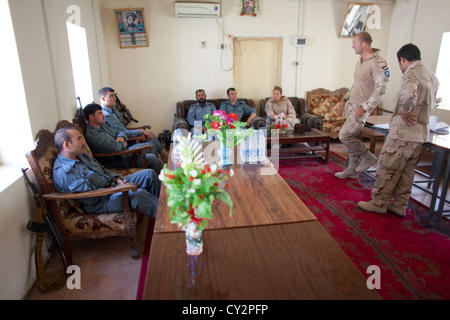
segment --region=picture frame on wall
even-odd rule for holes
[[[366,3],[348,2],[341,28],[339,31],[339,37],[352,37],[361,32],[365,30],[367,20],[370,15],[373,3]]]
[[[243,16],[252,16],[256,17],[258,9],[258,1],[256,0],[242,0],[242,6],[240,15]]]
[[[125,9],[114,9],[118,36],[120,48],[125,48],[148,47],[149,45],[147,34],[147,31],[145,27],[144,14],[144,8],[129,8]]]

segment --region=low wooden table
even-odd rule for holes
[[[285,144],[310,143],[316,145],[303,146],[299,146],[291,148],[279,148],[280,158],[285,159],[291,159],[314,158],[321,157],[327,164],[329,157],[330,139],[330,135],[316,129],[311,129],[311,131],[307,131],[303,133],[288,133],[284,135],[279,135],[278,140],[280,145]],[[273,142],[273,137],[267,137],[267,143],[269,147],[268,154],[270,154],[270,147]],[[325,151],[325,157],[317,152],[320,151]]]
[[[233,209],[232,216],[229,215],[229,207],[224,203],[217,201],[217,206],[214,207],[214,219],[208,222],[206,229],[218,229],[234,227],[243,227],[259,225],[265,225],[296,222],[318,220],[276,171],[274,167],[266,168],[247,166],[233,165],[234,175],[231,179],[226,182],[230,184],[228,191],[233,202]],[[183,232],[176,224],[170,224],[170,208],[167,204],[167,198],[166,187],[162,184],[160,195],[157,215],[154,228],[154,233],[167,232]]]

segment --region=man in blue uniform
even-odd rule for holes
[[[58,156],[53,167],[53,177],[55,186],[58,191],[66,193],[82,192],[105,188],[128,182],[133,183],[137,183],[139,189],[135,192],[130,192],[131,210],[139,209],[142,213],[155,218],[159,199],[160,185],[156,172],[151,169],[146,169],[122,178],[117,174],[105,168],[94,159],[85,153],[86,143],[80,132],[75,127],[67,127],[58,130],[55,135],[54,140],[59,152]],[[118,212],[123,211],[122,196],[122,192],[116,194],[76,200],[82,207],[86,213],[97,213]]]

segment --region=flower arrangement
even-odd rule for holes
[[[180,163],[176,171],[168,170],[165,164],[158,178],[167,186],[168,199],[167,203],[171,208],[170,215],[171,223],[176,223],[184,230],[193,222],[197,224],[197,229],[202,230],[207,225],[207,221],[212,218],[212,204],[215,198],[224,202],[230,207],[230,215],[231,217],[233,204],[228,192],[224,190],[230,186],[226,182],[223,187],[224,180],[226,180],[234,174],[233,170],[223,170],[216,164],[209,165],[205,162],[201,149],[201,145],[195,139],[191,139],[191,134],[189,133],[188,137],[181,137],[179,142],[180,154]]]
[[[232,113],[228,114],[222,110],[215,110],[212,115],[208,114],[204,116],[204,119],[209,120],[205,122],[205,126],[208,130],[208,134],[212,134],[213,135],[218,133],[218,137],[223,145],[227,145],[227,140],[230,144],[230,139],[226,140],[226,135],[231,133],[237,139],[233,139],[233,145],[238,144],[241,140],[245,140],[249,133],[253,134],[253,128],[246,130],[238,130],[241,128],[246,128],[247,124],[248,123],[244,122],[238,121],[238,117],[236,113]]]
[[[281,114],[277,115],[274,116],[275,120],[270,126],[271,129],[280,129],[281,132],[284,132],[288,127],[288,125],[286,121],[286,117],[284,113],[279,113]]]

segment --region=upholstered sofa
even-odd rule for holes
[[[302,124],[306,125],[306,130],[313,128],[315,128],[322,131],[322,127],[323,121],[321,117],[314,115],[309,112],[307,108],[305,99],[296,97],[288,97],[292,104],[296,113],[296,117],[300,119]],[[265,120],[267,116],[265,110],[266,101],[270,98],[260,99],[260,113],[262,118]]]
[[[190,131],[191,127],[188,123],[186,119],[191,105],[198,102],[195,100],[185,100],[176,102],[176,113],[174,116],[174,123],[173,128],[174,130],[180,128]],[[218,111],[221,103],[229,99],[209,99],[206,101],[215,105]],[[252,99],[240,98],[239,97],[238,101],[244,101],[248,105],[253,108],[255,108],[255,103]]]
[[[340,129],[341,129],[345,121],[345,115],[344,108],[339,111],[339,103],[348,91],[348,88],[342,88],[334,91],[330,91],[322,88],[321,88],[307,92],[307,109],[309,113],[321,117],[323,120],[323,132],[329,134],[331,138],[338,138]]]

